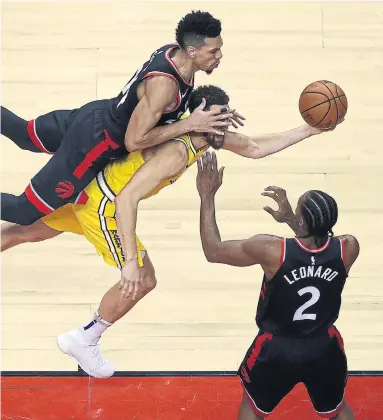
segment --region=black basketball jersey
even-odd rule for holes
[[[140,67],[125,86],[117,97],[108,101],[108,114],[106,120],[106,127],[112,139],[121,145],[123,145],[126,130],[131,116],[138,103],[137,90],[140,83],[146,78],[157,76],[161,76],[169,77],[177,83],[178,87],[178,91],[177,100],[172,108],[167,110],[158,121],[157,126],[171,123],[177,120],[184,114],[188,107],[189,98],[194,86],[194,76],[190,83],[183,79],[171,59],[173,53],[179,48],[178,44],[169,44],[160,48],[153,52],[149,60]]]
[[[290,337],[301,337],[324,332],[335,322],[338,317],[341,304],[341,296],[347,276],[347,272],[343,262],[343,244],[339,238],[329,237],[326,243],[319,249],[307,249],[298,238],[282,239],[282,252],[280,268],[273,278],[267,281],[264,275],[257,311],[256,321],[260,330],[269,332],[275,335]]]

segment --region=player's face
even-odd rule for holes
[[[217,135],[212,133],[207,133],[205,137],[207,142],[213,149],[218,150],[222,148],[224,144],[224,136]],[[230,109],[229,105],[212,105],[209,110],[220,110],[224,109],[225,111],[223,112],[227,112],[231,110]]]
[[[221,49],[223,45],[223,41],[221,36],[214,38],[206,38],[204,45],[200,47],[195,49],[195,62],[199,69],[206,72],[207,74],[211,74],[219,65],[223,55],[222,54]]]

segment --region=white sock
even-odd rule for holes
[[[91,322],[88,324],[80,328],[81,335],[84,340],[87,344],[97,344],[101,336],[105,331],[108,328],[113,324],[101,318],[98,312],[96,312]]]

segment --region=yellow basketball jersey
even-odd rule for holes
[[[141,151],[130,153],[126,158],[119,161],[116,161],[106,166],[106,168],[98,174],[97,178],[91,182],[85,190],[90,200],[91,199],[94,188],[99,189],[108,197],[110,201],[114,201],[114,197],[117,196],[138,170],[145,162]],[[163,180],[145,199],[156,194],[165,187],[175,182],[196,160],[200,158],[209,147],[209,144],[198,150],[195,150],[191,140],[190,136],[187,134],[173,140],[182,142],[184,144],[188,154],[188,158],[187,167],[178,174],[170,178]]]

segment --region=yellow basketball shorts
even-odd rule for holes
[[[94,206],[94,197],[89,197],[88,203],[84,205],[72,204],[68,204],[58,209],[41,219],[46,225],[58,231],[69,232],[85,236],[88,241],[93,244],[98,254],[102,256],[105,262],[110,265],[121,269],[125,260],[120,239],[117,230],[117,224],[115,218],[105,214],[110,213],[111,207],[114,207],[114,203],[109,202],[103,207],[101,200],[99,206]],[[139,266],[142,267],[146,249],[137,236],[136,239]],[[96,197],[105,201],[106,197]]]

